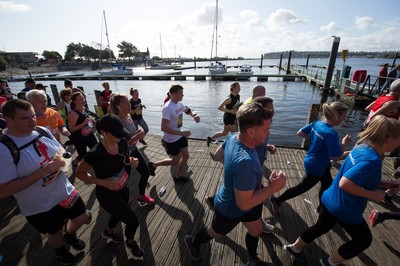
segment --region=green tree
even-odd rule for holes
[[[42,56],[46,59],[55,59],[62,60],[62,56],[56,51],[52,51],[44,50],[42,54]]]
[[[129,62],[133,57],[138,55],[140,52],[137,48],[136,46],[135,46],[131,43],[124,41],[121,42],[121,43],[117,45],[117,47],[119,50],[119,57],[125,58],[129,58],[128,59]]]

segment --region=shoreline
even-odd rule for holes
[[[20,67],[7,67],[6,71],[1,71],[0,74],[0,79],[10,80],[13,77],[21,77],[26,76],[28,79],[31,75],[45,73],[50,73],[59,72],[56,65],[46,65],[44,66],[34,66],[26,67],[26,69],[24,69]]]

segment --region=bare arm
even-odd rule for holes
[[[356,184],[349,179],[344,176],[343,176],[339,182],[339,187],[343,190],[350,194],[357,196],[366,198],[373,201],[378,202],[382,201],[385,195],[385,191],[375,190],[368,190],[361,187]]]
[[[230,110],[225,108],[226,105],[231,103],[231,98],[227,98],[218,106],[218,110],[229,113],[234,114],[236,114],[236,111],[234,109]]]
[[[310,138],[311,137],[307,134],[306,134],[300,130],[298,130],[297,135],[302,138],[304,138],[309,140]]]
[[[2,198],[10,196],[29,187],[35,183],[35,182],[44,177],[52,174],[57,175],[61,172],[59,172],[60,167],[64,166],[66,162],[59,160],[52,160],[44,167],[38,170],[27,176],[20,178],[14,179],[5,183],[0,184],[0,198]]]
[[[75,112],[71,112],[68,117],[68,122],[69,128],[71,132],[75,132],[81,129],[88,124],[88,123],[91,119],[90,118],[86,118],[82,123],[77,125],[78,116]]]
[[[383,115],[387,116],[392,114],[397,113],[397,110],[399,106],[399,101],[389,101],[382,105],[382,107],[377,110],[371,117],[371,118],[377,115]]]
[[[191,133],[190,131],[180,131],[172,129],[168,127],[169,121],[169,120],[163,118],[161,122],[161,131],[165,132],[166,133],[177,135],[183,136],[185,137],[189,137]]]
[[[87,183],[102,186],[111,190],[115,189],[118,183],[118,181],[114,181],[105,179],[99,179],[94,177],[89,174],[89,170],[93,167],[83,160],[81,160],[76,170],[76,176],[81,180]]]
[[[235,189],[235,196],[237,205],[242,211],[246,211],[262,203],[272,195],[283,188],[286,182],[286,176],[284,172],[280,172],[277,175],[275,171],[273,171],[269,179],[270,181],[269,185],[258,190],[243,191]]]
[[[224,164],[224,148],[223,150],[222,145],[220,145],[217,149],[214,155],[214,160],[219,162],[223,164]]]
[[[365,111],[369,112],[372,108],[373,104],[374,106],[375,101],[373,102],[366,107],[365,110]]]

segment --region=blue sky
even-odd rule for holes
[[[161,56],[160,33],[162,38],[163,56],[168,57],[180,56],[185,57],[210,57],[213,26],[216,2],[212,0],[116,0],[112,1],[100,0],[18,0],[12,1],[0,0],[0,26],[2,34],[0,41],[0,49],[9,52],[31,51],[41,53],[45,50],[57,51],[63,56],[69,42],[82,43],[94,46],[100,42],[103,9],[106,13],[111,48],[118,54],[116,45],[122,41],[130,42],[143,52],[148,47],[152,56]],[[293,50],[302,51],[327,51],[331,49],[333,35],[341,37],[339,49],[348,49],[352,51],[391,51],[400,49],[400,21],[399,14],[400,2],[396,0],[379,1],[365,0],[337,0],[333,1],[315,0],[219,0],[218,55],[233,57],[241,56],[258,58],[263,53]],[[105,33],[103,35],[103,46],[106,42]]]

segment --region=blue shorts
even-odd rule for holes
[[[170,143],[163,141],[164,146],[166,151],[168,155],[173,156],[175,156],[179,154],[181,149],[189,147],[188,146],[188,142],[186,137],[182,137],[176,141],[172,143]]]

